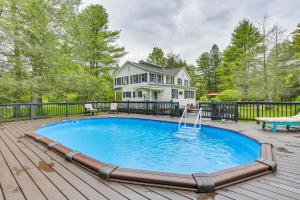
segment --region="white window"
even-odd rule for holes
[[[121,78],[115,78],[115,84],[116,86],[121,85]]]
[[[131,98],[131,92],[123,92],[123,98]]]
[[[150,82],[155,83],[156,83],[156,74],[150,73]]]
[[[138,95],[136,95],[140,98],[142,98],[142,91],[138,91]]]
[[[168,76],[166,76],[166,84],[174,84],[174,77]]]
[[[179,78],[177,80],[177,85],[182,85],[182,80],[183,79]]]
[[[178,99],[178,90],[176,89],[172,89],[172,99]]]
[[[188,80],[184,80],[184,86],[189,86],[189,81]]]
[[[184,93],[184,97],[185,99],[189,98],[194,99],[195,95],[194,93],[196,92],[193,91],[185,90]]]
[[[163,84],[163,75],[157,74],[157,83],[159,84]]]

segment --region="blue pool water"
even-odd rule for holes
[[[47,125],[39,129],[38,133],[75,150],[79,151],[95,159],[108,163],[117,165],[121,167],[174,173],[189,174],[197,172],[215,172],[221,170],[255,161],[260,155],[260,145],[253,140],[231,131],[210,127],[202,126],[201,132],[194,134],[181,134],[177,133],[179,124],[166,122],[140,119],[118,118],[104,118],[102,119],[93,119],[70,121]]]

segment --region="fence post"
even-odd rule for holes
[[[30,104],[30,118],[32,121],[33,117],[33,106],[34,105]]]
[[[149,114],[150,114],[149,109],[149,101],[147,99],[146,104],[146,113]]]
[[[69,113],[69,105],[70,104],[66,103],[66,117],[68,117]]]
[[[172,101],[171,99],[170,104],[170,109],[171,107],[170,112],[170,116],[171,118],[174,114],[173,115],[174,109],[173,99]]]
[[[238,120],[238,102],[235,102],[234,105],[234,119],[236,123]]]
[[[216,102],[211,102],[211,120],[216,120],[217,118],[217,114],[218,110],[217,112],[217,106]]]
[[[156,102],[153,102],[153,115],[156,115]]]
[[[257,100],[256,105],[256,110],[257,116],[258,118],[260,114],[259,107],[259,102]],[[258,125],[259,123],[259,121],[255,121],[257,122]]]
[[[129,116],[130,108],[130,101],[128,99],[127,106],[127,112]]]

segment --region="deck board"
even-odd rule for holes
[[[179,200],[226,200],[235,199],[242,200],[263,199],[267,200],[274,199],[300,200],[300,171],[299,167],[300,159],[300,134],[295,132],[288,133],[279,131],[276,135],[266,131],[261,131],[259,125],[248,123],[225,123],[206,121],[205,123],[225,128],[229,125],[240,129],[259,138],[274,144],[274,152],[278,165],[278,170],[275,174],[270,174],[218,190],[216,192],[207,194],[198,194],[192,191],[162,188],[153,186],[144,186],[136,184],[124,183],[103,180],[93,173],[73,163],[67,161],[62,157],[54,152],[49,150],[43,145],[24,137],[24,133],[35,130],[43,124],[53,123],[62,120],[57,118],[9,122],[0,125],[0,200],[21,199],[79,199],[140,200],[166,200],[170,199]],[[143,116],[152,120],[153,116]],[[159,116],[159,120],[167,118]],[[166,119],[175,121],[178,120],[170,118]]]
[[[1,150],[0,153],[0,174],[1,180],[0,178],[1,193],[2,197],[8,199],[25,199],[21,190],[15,179],[8,166],[3,156]]]
[[[22,166],[15,156],[18,156],[13,154],[15,149],[13,145],[8,147],[3,140],[3,134],[1,134],[0,141],[0,150],[2,153],[2,155],[6,161],[7,164],[10,171],[13,175],[18,183],[19,187],[24,195],[27,199],[36,199],[34,198],[42,199],[46,199],[45,197],[33,180],[32,178],[33,178],[39,175],[40,174],[35,174],[38,172],[33,171],[29,162]],[[25,155],[21,158],[18,159],[26,159]],[[11,192],[13,192],[19,188],[16,188],[16,189]]]
[[[36,149],[30,148],[30,149],[22,143],[15,140],[19,140],[11,135],[13,134],[8,134],[11,138],[20,149],[22,149],[25,154],[32,159],[32,161],[36,166],[38,168],[53,182],[59,182],[60,189],[68,198],[72,198],[78,195],[82,194],[84,200],[84,197],[90,199],[106,199],[92,188],[86,185],[82,180],[78,178],[73,174],[72,174],[61,165],[54,160],[51,160],[45,153],[41,152],[33,151]],[[57,191],[49,191],[49,187],[47,192],[51,194]],[[65,187],[66,183],[67,185],[71,185],[74,187]],[[57,197],[52,199],[58,199]],[[76,192],[80,191],[80,193]]]

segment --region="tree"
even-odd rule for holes
[[[198,60],[196,60],[198,67],[198,73],[200,77],[200,82],[202,82],[203,83],[198,86],[200,87],[204,87],[204,93],[211,92],[217,92],[218,90],[219,78],[218,73],[218,69],[221,63],[221,54],[217,45],[215,44],[214,44],[211,49],[209,53],[207,52],[201,54]]]
[[[12,95],[3,95],[2,98],[12,97],[6,100],[14,102],[18,102],[22,101],[22,97],[26,94],[26,90],[25,83],[26,75],[25,67],[23,63],[24,61],[21,54],[22,50],[23,39],[23,35],[21,32],[21,25],[23,21],[20,12],[23,8],[24,4],[14,0],[4,1],[0,3],[1,7],[0,24],[0,62],[2,66],[3,76],[0,75],[3,84],[12,86],[11,88],[7,88],[10,91],[2,91],[1,94],[9,93]],[[5,86],[2,89],[6,88]]]
[[[247,98],[250,86],[251,76],[257,68],[258,64],[258,56],[261,51],[261,46],[262,36],[257,28],[248,20],[244,18],[234,30],[232,34],[231,44],[224,50],[223,57],[224,61],[220,70],[221,80],[228,82],[221,86],[222,89],[238,89],[242,91],[245,98]]]
[[[203,87],[204,89],[203,93],[207,93],[207,92],[211,91],[212,85],[210,75],[211,75],[210,70],[211,63],[210,60],[210,56],[208,52],[205,52],[201,54],[199,58],[196,62],[197,62],[198,70],[198,75],[200,76],[199,81],[200,83],[198,87]]]
[[[148,55],[147,62],[154,64],[159,65],[163,67],[166,67],[166,59],[164,55],[164,53],[162,49],[158,47],[154,47],[151,53]]]
[[[296,50],[298,59],[300,59],[300,25],[299,23],[296,30],[293,34],[293,44]]]
[[[270,99],[269,96],[269,89],[268,84],[269,86],[268,79],[267,62],[266,63],[267,51],[267,38],[268,32],[267,34],[266,26],[267,16],[265,15],[263,20],[262,29],[262,39],[263,57],[263,73],[264,87],[265,99]]]
[[[218,73],[218,69],[221,63],[221,54],[219,50],[219,47],[215,44],[214,44],[211,49],[210,52],[210,62],[211,68],[210,73],[211,71],[211,77],[212,91],[216,92],[218,91],[219,79]]]
[[[111,31],[108,27],[108,16],[104,8],[99,5],[90,6],[79,12],[80,0],[25,0],[21,1],[13,0],[0,0],[0,102],[42,102],[43,100],[60,101],[68,100],[68,97],[79,100],[96,100],[96,98],[106,99],[113,98],[113,81],[110,74],[114,67],[117,67],[118,58],[124,54],[124,48],[115,44],[115,40],[118,38],[120,31]]]
[[[97,5],[91,5],[87,7],[78,15],[74,24],[74,43],[76,55],[79,55],[79,60],[82,66],[86,66],[89,71],[97,77],[101,71],[105,69],[105,68],[114,69],[116,66],[118,59],[126,54],[123,47],[119,47],[118,45],[114,44],[119,37],[121,31],[113,31],[109,30],[108,22],[108,15],[104,7],[96,4]]]

